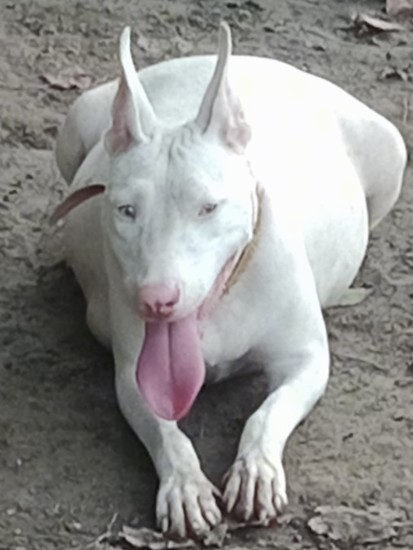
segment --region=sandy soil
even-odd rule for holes
[[[216,25],[222,16],[233,26],[236,52],[274,56],[337,82],[394,121],[411,145],[413,138],[412,32],[372,34],[355,31],[349,16],[352,11],[376,14],[382,9],[382,1],[260,0],[209,1],[115,0],[1,0],[0,7],[0,168],[0,550],[38,550],[84,548],[104,530],[116,512],[121,523],[152,527],[156,478],[148,456],[118,412],[114,394],[111,357],[96,344],[84,323],[84,302],[73,278],[62,262],[59,244],[47,227],[47,216],[66,189],[54,168],[52,152],[56,133],[70,104],[83,87],[115,76],[118,33],[127,22],[136,28],[134,54],[140,67],[169,57],[215,51]],[[359,283],[372,288],[372,295],[359,306],[327,313],[334,371],[326,397],[290,440],[285,457],[291,501],[286,519],[278,528],[237,530],[226,542],[228,548],[326,549],[413,548],[413,372],[412,351],[413,187],[410,167],[401,200],[386,221],[374,233]],[[193,437],[207,473],[217,482],[231,462],[244,420],[260,401],[261,383],[242,380],[206,391],[184,426]]]

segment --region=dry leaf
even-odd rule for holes
[[[135,528],[125,525],[120,528],[114,527],[117,520],[117,515],[115,515],[105,533],[99,536],[94,543],[96,550],[103,550],[102,545],[109,543],[115,549],[120,549],[119,544],[126,543],[135,549],[144,550],[172,550],[210,548],[208,547],[220,548],[224,548],[229,533],[237,531],[246,527],[258,526],[262,526],[261,522],[251,523],[242,523],[229,520],[218,525],[197,541],[191,539],[177,540],[173,540],[166,537],[160,532],[145,527],[141,528]],[[286,520],[290,521],[291,517],[288,519],[286,515]]]
[[[142,528],[138,529],[127,526],[123,526],[118,535],[119,539],[125,541],[136,549],[149,550],[177,550],[189,548],[195,548],[199,547],[196,542],[190,539],[181,540],[181,541],[169,539],[159,532],[146,528]],[[228,526],[224,524],[220,524],[210,531],[199,543],[204,547],[222,547],[224,542],[225,537],[228,531]]]
[[[146,52],[148,52],[150,44],[149,39],[144,35],[140,33],[137,38],[136,41],[137,46],[143,51]]]
[[[62,71],[58,74],[45,73],[44,75],[41,75],[41,79],[50,85],[53,89],[65,90],[74,89],[83,90],[90,87],[92,80],[81,68],[73,67]]]
[[[396,16],[400,14],[408,14],[409,12],[413,12],[413,0],[386,0],[386,12],[391,16]]]
[[[156,58],[162,57],[165,45],[165,40],[164,42],[150,38],[142,33],[139,33],[136,39],[135,43],[141,51],[150,56]]]
[[[217,547],[221,548],[223,545],[227,534],[229,529],[228,524],[222,523],[216,526],[209,532],[205,536],[202,540],[202,545],[206,547]]]
[[[373,289],[359,287],[361,288],[353,288],[347,289],[337,301],[329,307],[341,307],[358,305],[366,299],[373,293]]]
[[[406,82],[409,80],[409,73],[404,70],[396,68],[397,67],[386,66],[381,72],[379,76],[378,77],[379,80],[392,79],[398,79],[403,81]]]
[[[356,13],[352,18],[354,24],[360,27],[367,27],[370,31],[379,32],[391,32],[404,30],[404,26],[399,23],[395,22],[386,21],[382,19],[365,14],[360,13]]]
[[[326,522],[324,518],[320,516],[316,516],[307,521],[307,526],[309,527],[311,531],[317,535],[328,535],[330,530],[329,526]],[[333,531],[331,538],[335,539],[335,535]]]
[[[247,0],[243,5],[244,8],[259,11],[263,11],[264,9],[264,7],[257,2],[256,2],[252,0]]]
[[[188,55],[193,49],[193,44],[187,40],[186,40],[179,36],[176,36],[176,37],[172,39],[172,42],[175,46],[177,50],[180,55]]]
[[[367,510],[363,510],[352,508],[345,506],[320,506],[315,510],[317,514],[307,522],[309,529],[315,534],[328,537],[331,541],[342,541],[346,543],[371,544],[386,541],[394,537],[397,533],[395,528],[402,526],[402,521],[401,514],[389,509],[383,507]]]
[[[159,550],[175,550],[187,548],[195,548],[195,542],[191,540],[187,539],[180,541],[176,541],[165,538],[163,534],[161,533],[145,527],[137,529],[125,525],[119,534],[119,538],[125,541],[134,548],[138,549]]]

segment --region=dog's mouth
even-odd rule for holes
[[[202,321],[214,308],[225,289],[226,284],[235,265],[236,257],[232,256],[223,267],[207,297],[198,309],[184,318],[171,321],[166,320],[146,322],[143,346],[137,362],[137,382],[149,406],[156,415],[168,420],[179,420],[189,412],[205,380],[205,367],[201,347],[201,337]]]

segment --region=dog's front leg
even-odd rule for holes
[[[144,402],[136,382],[134,364],[117,364],[116,373],[116,388],[119,405],[127,421],[146,447],[154,463],[160,482],[157,498],[156,512],[157,524],[162,531],[171,535],[181,537],[202,535],[221,521],[221,514],[214,498],[217,491],[202,472],[199,461],[191,442],[174,421],[167,421],[154,416]]]
[[[257,521],[266,524],[280,513],[287,501],[285,476],[282,461],[283,450],[289,436],[302,419],[307,415],[324,392],[327,384],[329,371],[329,355],[326,331],[316,293],[310,275],[303,281],[290,279],[289,286],[297,285],[290,296],[285,291],[279,301],[278,318],[268,319],[269,330],[258,350],[263,357],[271,393],[253,415],[248,419],[241,438],[236,459],[225,478],[224,503],[227,511],[242,521]],[[301,279],[305,268],[296,271]]]
[[[308,413],[323,393],[326,385],[328,366],[328,357],[320,350],[298,367],[291,366],[292,370],[296,368],[297,372],[271,393],[255,413],[248,419],[241,438],[236,459],[226,477],[224,500],[227,511],[243,521],[258,521],[264,524],[273,519],[281,512],[287,502],[285,477],[282,461],[282,454],[287,439],[296,426]]]

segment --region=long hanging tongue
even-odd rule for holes
[[[137,380],[142,393],[155,414],[169,420],[179,420],[188,412],[201,388],[205,378],[205,367],[201,351],[200,340],[197,329],[196,312],[182,320],[169,323],[165,321],[159,322],[146,322],[145,337],[142,350],[137,363]]]

